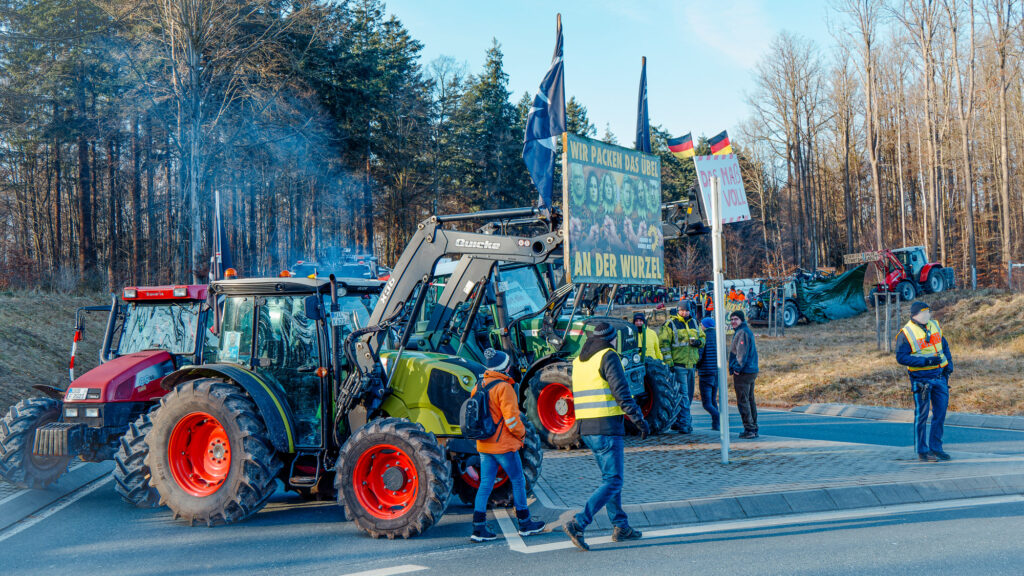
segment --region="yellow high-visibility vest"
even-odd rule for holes
[[[945,368],[949,363],[943,349],[941,327],[932,319],[926,326],[927,332],[913,321],[908,322],[901,331],[905,336],[912,350],[912,356],[923,358],[939,357],[941,361],[940,366],[906,367],[910,371],[933,370],[939,368]]]
[[[599,373],[604,356],[609,353],[618,356],[613,349],[607,349],[600,353],[593,355],[590,359],[583,361],[578,357],[573,360],[572,383],[575,418],[580,419],[597,418],[624,415],[624,411],[620,408],[613,395],[609,384]]]

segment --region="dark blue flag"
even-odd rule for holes
[[[558,18],[556,45],[551,66],[542,81],[530,109],[525,128],[523,158],[530,173],[531,179],[539,192],[538,204],[545,210],[551,210],[554,166],[557,146],[557,139],[566,129],[566,119],[564,90],[563,41],[560,14]]]
[[[647,95],[646,66],[646,57],[642,58],[642,70],[639,89],[636,134],[636,142],[635,149],[647,153],[651,153],[651,142]]]

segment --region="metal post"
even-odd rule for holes
[[[872,295],[875,312],[876,344],[876,349],[881,351],[881,334],[880,330],[881,326],[880,315],[880,308],[879,310],[880,302],[879,293],[875,292]]]
[[[728,351],[726,347],[726,337],[724,298],[723,239],[723,225],[720,215],[720,179],[714,176],[711,180],[712,235],[714,294],[713,292],[716,333],[720,410],[721,460],[723,464],[729,464],[729,448],[730,436],[729,430],[728,359]]]
[[[884,331],[886,342],[886,349],[891,352],[890,336],[891,330],[892,300],[890,293],[886,293],[885,323],[885,331]]]

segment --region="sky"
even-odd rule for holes
[[[563,23],[566,98],[574,96],[586,106],[599,138],[608,124],[621,145],[632,146],[634,140],[641,57],[647,56],[648,97],[651,120],[676,137],[692,131],[695,139],[729,129],[732,141],[735,128],[750,115],[746,98],[754,89],[754,68],[776,35],[785,30],[815,41],[823,49],[833,44],[827,25],[825,0],[409,0],[386,0],[387,11],[399,18],[415,39],[423,43],[422,65],[444,54],[466,64],[470,73],[480,73],[493,38],[501,44],[513,102],[518,102],[524,92],[534,94],[551,61],[555,40],[556,14],[561,13]]]

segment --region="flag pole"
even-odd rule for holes
[[[714,304],[719,392],[720,420],[721,460],[723,464],[729,464],[729,444],[730,440],[729,423],[728,364],[728,350],[726,349],[724,295],[723,234],[723,225],[720,213],[720,181],[718,177],[711,177],[712,240],[714,283]]]

